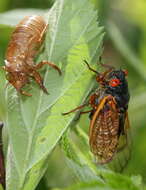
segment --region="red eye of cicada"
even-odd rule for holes
[[[111,79],[109,83],[110,86],[115,87],[119,85],[121,83],[119,79],[115,78],[116,79]]]

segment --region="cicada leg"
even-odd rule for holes
[[[95,106],[95,102],[96,104],[95,99],[98,98],[98,95],[94,93],[94,94],[91,95],[89,101],[86,101],[88,102],[84,104],[79,106],[76,108],[68,112],[64,113],[62,113],[62,115],[66,115],[79,110],[85,107],[86,106],[91,105],[92,109],[87,111],[82,111],[79,113],[78,120],[82,114],[86,114],[87,113],[92,112]]]
[[[80,112],[76,120],[76,121],[80,119],[81,115],[84,114],[92,112],[93,109],[91,110]]]
[[[77,119],[75,120],[79,120],[81,115],[84,114],[92,112],[94,108],[95,103],[95,99],[97,96],[95,93],[94,94],[90,96],[90,99],[88,103],[87,101],[87,103],[77,107],[77,108],[74,109],[68,112],[64,113],[62,113],[62,115],[66,115],[79,110],[85,107],[86,106],[88,106],[90,104],[93,108],[91,110],[85,111],[81,111],[79,114]]]
[[[33,70],[32,74],[31,72],[31,77],[33,77],[38,85],[39,85],[42,90],[47,94],[49,94],[47,90],[43,84],[43,80],[39,73],[37,71]]]
[[[41,68],[45,65],[48,65],[58,71],[59,75],[63,74],[62,73],[59,67],[52,63],[47,61],[43,61],[41,62],[34,67],[37,69],[37,70]]]
[[[62,113],[62,115],[66,115],[79,110],[83,108],[89,104],[84,104],[82,105],[81,105],[68,112]]]

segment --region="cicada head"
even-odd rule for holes
[[[108,92],[117,93],[117,94],[124,93],[128,91],[128,84],[126,79],[127,73],[126,71],[122,70],[114,70],[109,73],[108,74],[105,79],[105,83],[106,83],[105,87],[106,87]]]

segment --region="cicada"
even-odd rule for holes
[[[92,110],[85,111],[81,111],[80,114],[90,113],[89,117],[90,117],[89,140],[90,147],[92,152],[95,156],[98,163],[103,164],[109,163],[120,150],[124,149],[127,144],[127,131],[129,127],[128,110],[128,105],[130,97],[129,93],[127,80],[126,77],[128,73],[127,71],[122,69],[118,70],[108,65],[100,63],[107,69],[105,71],[100,73],[95,70],[91,68],[87,61],[84,61],[88,67],[90,71],[96,73],[96,80],[99,86],[90,96],[88,102],[70,111],[62,114],[65,115],[81,109],[86,106],[90,106]],[[126,140],[121,146],[119,145],[120,137],[124,136]]]
[[[34,15],[30,16],[26,16],[16,27],[12,34],[6,53],[5,66],[4,68],[7,72],[7,77],[8,81],[12,84],[17,91],[24,95],[30,96],[32,95],[28,93],[21,89],[30,82],[28,79],[33,78],[40,87],[45,93],[48,93],[43,83],[43,79],[39,73],[38,70],[44,66],[45,65],[51,66],[51,67],[55,69],[61,74],[61,70],[54,64],[50,62],[44,60],[37,64],[35,64],[34,59],[37,54],[40,47],[42,45],[47,28],[47,24],[42,16]]]

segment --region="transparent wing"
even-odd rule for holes
[[[117,148],[117,152],[114,157],[113,161],[109,164],[107,165],[111,168],[116,171],[121,172],[125,169],[128,164],[131,157],[131,133],[129,120],[128,116],[128,112],[126,112],[125,117],[124,129],[124,133],[121,133],[119,139],[119,143]]]

